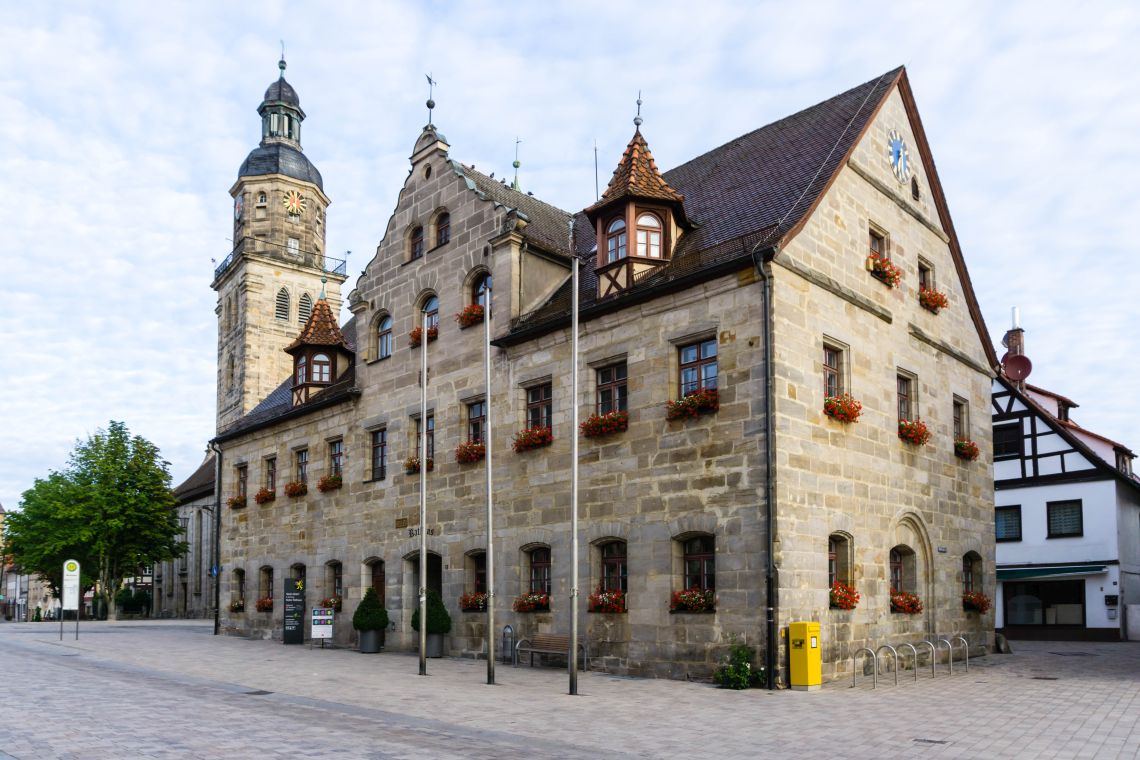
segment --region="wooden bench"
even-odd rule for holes
[[[517,666],[520,654],[530,653],[530,664],[533,668],[535,654],[544,655],[556,655],[569,658],[570,646],[570,636],[558,634],[537,634],[531,637],[519,640],[516,645],[515,664]],[[584,670],[588,669],[588,646],[584,637],[579,637],[578,646],[582,657],[580,668]]]

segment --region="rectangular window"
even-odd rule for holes
[[[921,289],[926,289],[930,290],[934,289],[934,279],[932,267],[927,263],[920,260],[918,264],[919,285]]]
[[[530,552],[530,592],[550,594],[551,586],[551,553],[549,548],[536,548]]]
[[[825,397],[838,397],[844,392],[842,379],[843,365],[843,350],[825,344],[823,351],[823,373]]]
[[[297,482],[307,483],[307,469],[309,458],[309,453],[307,449],[302,449],[295,452],[296,478]]]
[[[474,593],[487,593],[486,578],[486,553],[482,552],[478,552],[470,555],[470,563],[472,582],[472,588]]]
[[[1018,541],[1022,540],[1021,519],[1021,508],[1019,504],[1014,506],[1000,506],[995,508],[995,540],[999,542],[1008,541]]]
[[[914,384],[912,378],[900,373],[897,377],[897,386],[898,416],[898,420],[912,420],[917,418],[917,405],[913,396]]]
[[[236,496],[241,499],[245,499],[247,495],[248,475],[248,466],[243,464],[236,467],[236,479],[237,483]]]
[[[627,592],[627,546],[625,541],[613,541],[602,545],[602,574],[601,587],[603,591],[618,591]]]
[[[954,399],[954,441],[966,441],[970,440],[970,407],[966,401],[955,396]]]
[[[886,236],[873,228],[869,230],[869,246],[871,255],[885,256],[886,252]]]
[[[427,418],[427,438],[426,442],[428,459],[434,459],[434,432],[435,428],[434,415],[429,414]],[[416,447],[414,456],[418,457],[420,454],[421,430],[421,423],[418,418],[416,421]]]
[[[294,255],[299,253],[299,245],[300,241],[296,238],[287,238],[287,250],[290,254],[294,254]]]
[[[710,536],[702,536],[686,540],[683,545],[683,562],[684,576],[683,581],[685,589],[698,589],[706,591],[715,589],[715,545],[714,538]]]
[[[602,415],[617,411],[627,411],[627,363],[622,363],[598,369],[596,373],[596,409],[598,414]]]
[[[276,457],[269,457],[264,460],[264,487],[270,491],[275,491],[276,487]]]
[[[341,475],[343,464],[343,440],[329,442],[329,475]]]
[[[339,598],[343,598],[343,565],[339,562],[335,562],[330,565],[332,576],[332,594]]]
[[[713,390],[717,388],[718,367],[717,356],[717,342],[715,337],[701,342],[679,347],[679,384],[681,395],[685,396],[706,389]]]
[[[1020,457],[1023,453],[1023,439],[1021,426],[1019,422],[1014,424],[998,425],[993,426],[993,447],[995,460]]]
[[[1048,538],[1069,537],[1078,537],[1083,535],[1082,503],[1080,499],[1047,503]]]
[[[552,384],[548,383],[527,389],[527,427],[532,428],[544,427],[552,429]]]
[[[483,442],[486,428],[486,404],[483,400],[467,404],[467,429],[468,441],[477,442]]]
[[[387,433],[385,428],[371,432],[371,479],[376,480],[380,480],[386,478],[387,454]]]

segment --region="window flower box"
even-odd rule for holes
[[[245,608],[245,604],[243,599],[237,599],[232,601],[229,606],[229,611],[233,613],[237,613],[244,612]]]
[[[423,332],[422,327],[418,326],[409,332],[409,343],[412,349],[421,345]],[[427,332],[429,342],[435,341],[438,337],[438,326],[430,326]]]
[[[919,302],[922,307],[936,314],[943,308],[948,307],[948,299],[944,292],[931,288],[920,287],[918,297]]]
[[[341,474],[332,474],[321,477],[317,485],[319,492],[326,493],[341,488],[343,484],[343,479]]]
[[[912,421],[903,419],[898,422],[898,437],[905,442],[918,446],[925,445],[928,441],[931,435],[929,430],[923,421],[918,419]]]
[[[466,441],[459,444],[455,450],[455,459],[460,464],[471,464],[484,460],[486,453],[486,448],[484,443],[477,441]]]
[[[666,401],[666,418],[671,421],[686,418],[694,418],[702,414],[717,412],[719,408],[719,394],[716,388],[702,388],[685,395],[682,399]]]
[[[303,481],[292,481],[285,484],[284,489],[287,496],[294,498],[300,497],[307,494],[307,483]]]
[[[261,505],[274,501],[276,496],[275,491],[263,487],[257,491],[254,497],[255,502]]]
[[[593,414],[580,424],[580,431],[584,438],[592,438],[601,437],[628,430],[629,416],[627,411],[615,411],[602,414]]]
[[[596,591],[588,596],[588,613],[627,613],[626,593],[620,590],[603,590],[600,586]]]
[[[910,592],[898,591],[892,588],[890,591],[890,607],[892,613],[915,614],[920,614],[923,610],[923,603],[919,596]]]
[[[237,495],[230,497],[227,501],[227,505],[231,508],[235,509],[244,508],[247,504],[247,500],[245,496],[238,496]]]
[[[486,612],[489,599],[489,594],[486,592],[474,592],[463,594],[459,599],[459,606],[461,611],[468,612]]]
[[[850,423],[857,422],[862,410],[861,402],[854,399],[849,393],[845,393],[840,396],[830,396],[825,398],[823,410],[826,415],[842,423]]]
[[[342,611],[342,597],[335,595],[331,596],[320,600],[319,606],[323,608],[330,608],[337,612]]]
[[[273,601],[272,597],[264,597],[256,600],[255,607],[258,612],[271,612],[273,609]]]
[[[981,592],[967,592],[962,595],[963,610],[969,612],[977,612],[981,614],[988,612],[992,605],[992,603],[988,596]]]
[[[465,329],[484,322],[484,307],[479,304],[471,304],[455,315],[455,319],[461,329]]]
[[[977,459],[980,454],[980,448],[977,443],[971,440],[961,439],[957,439],[954,443],[954,453],[959,458],[968,461],[973,461]]]
[[[550,427],[540,427],[526,428],[518,432],[515,436],[512,445],[513,450],[517,453],[550,445],[554,439]]]
[[[866,261],[866,268],[872,275],[890,287],[895,288],[899,286],[902,276],[902,270],[897,266],[887,257],[872,252],[868,257]]]
[[[404,464],[405,474],[414,474],[420,472],[420,461],[418,456],[412,456],[405,460]],[[430,472],[434,469],[434,458],[427,458],[427,471]]]
[[[527,592],[516,597],[513,603],[513,609],[517,612],[546,612],[550,610],[549,601],[549,594],[537,592]]]
[[[855,609],[860,599],[860,596],[853,586],[837,581],[830,588],[829,594],[830,598],[830,607],[835,609],[846,610],[851,610]]]
[[[689,589],[673,592],[670,601],[670,612],[713,612],[715,608],[715,593],[712,589],[706,590],[695,587]]]

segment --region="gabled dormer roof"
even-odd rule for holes
[[[314,306],[309,318],[299,336],[288,346],[283,350],[293,355],[298,349],[307,346],[323,346],[340,348],[346,351],[351,351],[326,299],[322,296]]]
[[[675,190],[664,178],[658,169],[653,156],[645,139],[638,128],[627,146],[601,199],[586,210],[587,216],[620,200],[637,198],[663,201],[674,204],[683,204],[684,196]]]

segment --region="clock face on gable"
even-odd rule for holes
[[[295,190],[290,190],[285,196],[284,201],[284,205],[288,213],[292,215],[301,215],[305,209],[306,201],[304,197]]]
[[[234,205],[234,218],[236,222],[242,220],[244,203],[242,194],[238,194],[235,198]]]
[[[893,174],[900,183],[905,183],[910,179],[911,171],[909,160],[909,153],[904,139],[898,130],[890,130],[888,137],[888,146],[887,155]]]

